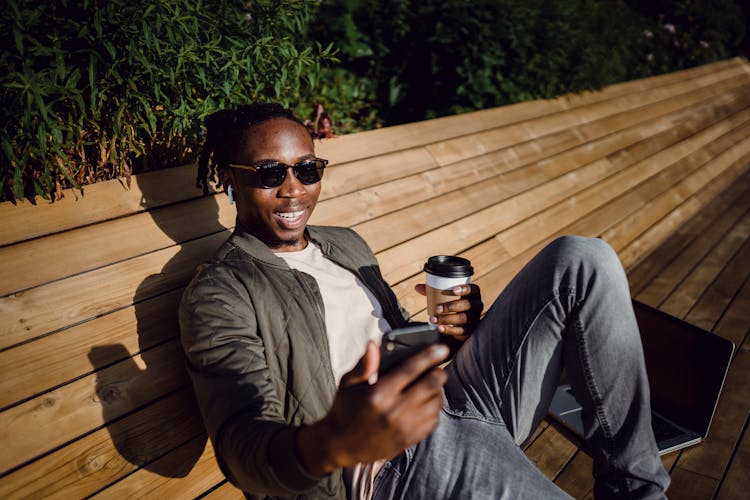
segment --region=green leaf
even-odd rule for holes
[[[80,69],[76,68],[69,74],[66,82],[65,83],[65,88],[70,91],[75,90],[81,77]]]
[[[22,35],[19,29],[15,26],[13,26],[13,36],[16,47],[18,51],[21,55],[22,57],[24,54],[24,48],[22,39]]]
[[[100,9],[96,8],[94,12],[93,23],[97,38],[101,38],[103,33],[102,26],[102,12]]]
[[[20,166],[16,165],[13,172],[13,185],[12,190],[14,195],[16,199],[20,200],[24,200],[24,192],[22,178],[22,170]]]
[[[102,43],[105,48],[109,54],[112,60],[116,60],[116,51],[115,47],[111,42],[107,40],[103,40]]]

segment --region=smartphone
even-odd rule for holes
[[[387,333],[383,334],[381,345],[381,356],[380,361],[379,374],[383,374],[406,359],[414,355],[428,346],[439,342],[440,335],[436,326],[428,323],[420,323],[404,327],[395,329]]]

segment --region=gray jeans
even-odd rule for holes
[[[670,480],[660,461],[650,425],[649,390],[639,335],[632,307],[626,276],[614,251],[602,240],[576,237],[562,237],[545,248],[511,282],[488,311],[470,340],[465,343],[449,366],[444,408],[438,428],[427,438],[387,463],[376,478],[374,498],[453,499],[522,499],[568,498],[566,494],[547,478],[528,460],[520,447],[545,415],[563,367],[583,410],[585,438],[594,455],[595,495],[599,498],[662,498]]]

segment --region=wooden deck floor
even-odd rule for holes
[[[707,440],[702,444],[664,456],[663,461],[672,476],[672,485],[667,493],[671,499],[734,499],[747,498],[750,481],[750,439],[748,430],[750,404],[750,163],[742,176],[678,229],[660,246],[628,270],[632,293],[635,298],[731,340],[737,347]],[[536,437],[526,448],[527,455],[556,483],[576,498],[592,497],[591,458],[578,448],[578,441],[558,425],[545,422],[537,431]]]

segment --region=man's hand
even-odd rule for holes
[[[476,284],[455,286],[452,290],[453,294],[460,298],[453,301],[441,304],[436,307],[437,315],[429,318],[430,323],[437,324],[439,332],[452,337],[460,341],[466,340],[471,334],[479,321],[483,306],[480,289]],[[426,286],[422,284],[416,284],[415,289],[419,294],[426,296]]]
[[[328,415],[317,423],[299,430],[297,434],[298,453],[303,466],[312,475],[321,477],[337,469],[357,464],[395,456],[405,449],[427,437],[437,425],[442,405],[442,387],[447,380],[447,375],[437,365],[448,356],[448,347],[434,344],[390,370],[374,383],[370,383],[377,375],[380,353],[374,342],[369,342],[365,354],[354,369],[343,377],[332,407]]]

